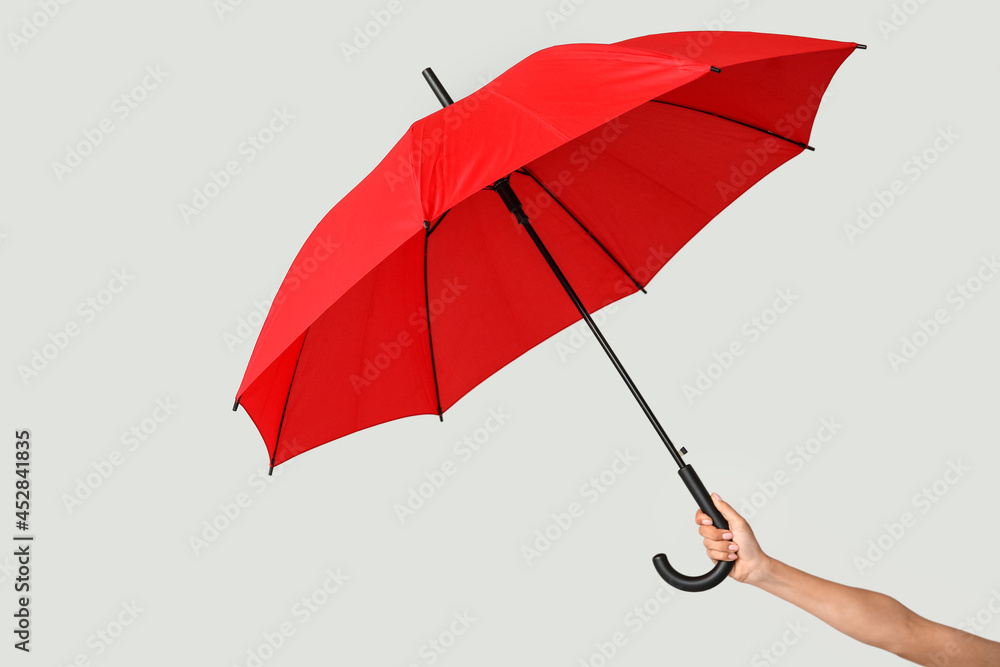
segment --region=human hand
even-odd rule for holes
[[[699,526],[699,532],[704,538],[703,543],[707,550],[709,557],[718,561],[735,561],[730,576],[740,582],[755,584],[765,577],[770,558],[762,551],[752,530],[746,520],[716,494],[712,493],[713,503],[729,524],[730,528],[726,530],[714,527],[711,518],[699,509],[696,514],[696,521]]]

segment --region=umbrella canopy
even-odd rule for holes
[[[582,318],[501,198],[486,188],[507,176],[529,219],[589,312],[638,291],[704,225],[761,178],[807,147],[813,120],[831,76],[858,44],[776,35],[707,32],[652,35],[618,43],[556,46],[528,57],[473,94],[414,123],[378,166],[321,220],[293,262],[263,324],[237,396],[264,438],[272,466],[334,439],[386,421],[418,414],[442,414],[475,386],[532,347]],[[687,57],[691,44],[701,45],[697,58]]]

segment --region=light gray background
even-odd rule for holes
[[[221,16],[210,0],[155,4],[102,0],[64,4],[25,45],[9,41],[41,9],[36,1],[14,0],[3,7],[0,244],[2,330],[0,540],[13,535],[13,431],[33,431],[34,653],[16,653],[4,629],[3,664],[150,664],[244,665],[285,622],[295,631],[263,665],[432,665],[424,647],[464,612],[476,620],[433,665],[602,664],[598,647],[621,631],[626,639],[608,665],[766,664],[759,651],[775,648],[786,665],[899,664],[903,661],[852,641],[787,603],[732,581],[704,595],[674,595],[667,603],[649,557],[665,550],[685,572],[707,569],[690,502],[670,460],[594,341],[564,332],[496,374],[445,415],[403,420],[361,432],[292,460],[264,487],[266,451],[248,416],[229,411],[259,327],[255,303],[268,301],[302,242],[326,211],[371,169],[413,121],[439,108],[419,72],[432,65],[457,99],[535,50],[559,43],[609,42],[649,33],[700,29],[722,19],[727,29],[784,33],[866,43],[838,72],[819,113],[809,152],[782,167],[723,213],[674,258],[644,296],[631,297],[606,314],[605,331],[672,435],[712,489],[739,506],[780,476],[751,521],[766,551],[815,574],[894,595],[919,613],[952,626],[979,612],[983,635],[1000,640],[988,603],[1000,588],[992,516],[997,465],[1000,280],[989,281],[961,310],[947,296],[1000,250],[995,211],[998,5],[986,2],[795,2],[791,0],[570,2],[539,2],[402,1],[402,11],[349,63],[340,47],[389,3],[245,2]],[[798,300],[698,401],[688,402],[681,390],[773,302],[777,289],[790,289]],[[520,549],[572,502],[582,502],[584,514],[530,566]],[[393,508],[449,458],[459,470],[402,526]],[[950,319],[911,362],[895,371],[886,357],[941,307]],[[230,159],[243,169],[201,214],[186,223],[178,210]],[[59,181],[52,166],[106,117],[115,128],[74,171]],[[906,191],[852,244],[843,230],[897,178]],[[17,370],[71,322],[81,329],[38,375],[23,381]],[[238,150],[241,142],[267,125],[277,107],[295,117],[252,162]],[[468,462],[452,449],[499,408],[511,417]],[[591,505],[579,487],[610,465],[620,450],[638,459]],[[825,417],[844,425],[800,470],[785,456],[814,435]],[[134,278],[90,322],[77,309],[123,269]],[[142,82],[148,66],[167,75],[125,119],[111,105]],[[915,182],[906,163],[950,129],[954,139]],[[121,439],[132,426],[150,429],[158,398],[179,406],[133,451]],[[65,502],[117,449],[122,462],[77,506]],[[143,610],[109,647],[95,638],[132,602]],[[191,546],[210,521],[222,525],[241,493],[250,501],[205,549]],[[13,558],[0,555],[0,612],[10,626]],[[880,539],[892,548],[867,569],[855,563]],[[294,605],[311,595],[326,602],[305,620]],[[954,485],[941,481],[951,461],[970,468]],[[896,538],[887,530],[906,511],[917,521]],[[658,612],[639,628],[630,612],[645,603]],[[232,346],[241,319],[256,322],[249,340]],[[350,579],[329,596],[322,585],[337,570]],[[942,495],[931,505],[913,499],[936,482]],[[783,648],[788,622],[806,631]],[[883,33],[895,10],[899,30]]]

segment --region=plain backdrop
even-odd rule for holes
[[[411,122],[440,108],[419,72],[431,65],[458,99],[537,49],[563,43],[616,41],[644,34],[709,28],[781,33],[865,43],[838,71],[819,112],[809,151],[783,166],[720,215],[670,262],[648,289],[599,315],[606,334],[670,433],[709,486],[746,512],[766,552],[818,575],[891,594],[919,613],[952,626],[978,617],[976,633],[999,640],[997,538],[991,524],[998,466],[1000,283],[990,267],[1000,247],[996,213],[996,2],[726,0],[706,3],[590,0],[492,3],[431,0],[346,3],[188,0],[166,3],[11,0],[2,9],[0,225],[0,406],[0,541],[14,536],[14,430],[32,431],[32,650],[28,657],[13,649],[14,545],[0,548],[3,665],[312,665],[893,665],[903,661],[845,637],[789,604],[731,580],[705,594],[671,594],[652,568],[650,557],[663,550],[686,573],[708,570],[690,499],[664,450],[597,344],[578,325],[523,355],[437,418],[410,418],[369,429],[297,457],[266,482],[267,451],[246,413],[230,409],[266,307],[298,248],[321,217],[375,166]],[[692,401],[683,393],[735,340],[748,349]],[[794,304],[753,342],[742,328],[770,307],[780,289],[795,294]],[[402,522],[397,510],[450,460],[457,470]],[[195,216],[182,213],[231,160],[240,168]],[[244,143],[273,120],[283,129],[257,151]],[[576,501],[583,512],[563,529],[554,520]],[[504,425],[485,438],[490,410],[504,413]],[[454,447],[466,437],[483,443],[471,456]]]

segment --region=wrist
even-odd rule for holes
[[[745,583],[761,588],[773,583],[776,573],[778,561],[761,552],[760,558],[750,575],[746,578]]]

